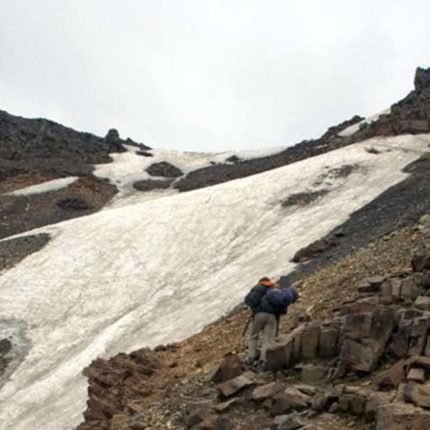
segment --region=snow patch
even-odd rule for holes
[[[5,194],[5,195],[18,196],[24,196],[43,193],[55,191],[65,188],[75,182],[79,177],[67,177],[65,178],[61,178],[48,181],[38,184],[30,186],[11,192]]]
[[[351,136],[357,132],[362,124],[369,124],[378,120],[381,115],[386,115],[390,114],[391,110],[391,108],[389,108],[385,110],[376,114],[372,115],[353,125],[346,128],[338,133],[338,136],[343,137],[347,137]]]

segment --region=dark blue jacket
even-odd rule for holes
[[[268,287],[258,284],[249,291],[245,298],[245,302],[250,308],[254,316],[258,312],[263,312],[272,314],[278,317],[283,314],[287,314],[287,309],[289,305],[296,302],[298,298],[298,294],[296,289],[292,287],[285,287],[281,288],[285,291],[288,291],[288,296],[289,298],[285,306],[278,306],[270,302],[267,297],[267,292],[272,287]]]

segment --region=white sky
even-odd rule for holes
[[[317,137],[328,127],[357,113],[366,116],[382,110],[411,91],[415,66],[430,66],[430,3],[426,0],[326,0],[116,0],[0,0],[0,108],[22,116],[49,118],[78,129],[104,135],[109,127],[117,127],[124,138],[128,136],[156,147],[205,151],[268,147],[293,144],[304,138]]]

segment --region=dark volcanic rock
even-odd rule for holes
[[[151,393],[148,382],[151,376],[161,367],[155,352],[145,348],[127,355],[122,353],[108,360],[98,359],[94,360],[82,373],[89,378],[89,399],[87,403],[87,409],[84,414],[87,422],[100,420],[111,419],[114,415],[126,412],[131,412],[130,405],[134,399],[147,396]]]
[[[26,236],[3,241],[1,242],[0,251],[0,271],[13,266],[27,256],[39,250],[49,242],[50,238],[48,234],[44,233],[42,234]]]
[[[80,132],[45,119],[27,119],[11,115],[0,110],[0,179],[4,179],[18,173],[25,173],[32,170],[51,172],[57,177],[69,175],[76,175],[81,176],[90,173],[94,168],[90,165],[111,162],[109,153],[113,152],[124,151],[122,140],[112,132],[104,139],[88,133]]]
[[[335,126],[330,127],[327,131],[323,136],[323,138],[326,138],[335,137],[342,131],[351,126],[360,122],[365,119],[365,118],[358,115],[354,115],[351,119],[344,121],[341,123]]]
[[[171,178],[175,178],[179,177],[183,175],[183,173],[180,169],[173,165],[167,162],[158,162],[160,163],[155,163],[148,167],[146,170],[150,175],[154,176],[158,176]]]
[[[292,262],[298,263],[306,261],[311,259],[321,254],[327,250],[336,246],[336,242],[335,238],[330,237],[324,238],[320,240],[315,241],[309,245],[299,250],[292,258]]]
[[[290,195],[287,199],[281,202],[282,207],[295,206],[293,205],[304,206],[308,205],[329,192],[328,190],[319,190],[321,191],[307,192],[299,193]]]
[[[380,406],[377,411],[376,430],[403,430],[410,429],[423,430],[430,427],[430,414],[429,412],[417,407],[399,402],[391,403]]]
[[[2,238],[36,228],[94,212],[98,210],[114,196],[117,191],[116,187],[93,176],[87,177],[83,177],[67,187],[54,191],[44,193],[18,196],[8,195],[3,195],[0,201],[0,238]],[[60,207],[57,203],[62,202]]]
[[[430,270],[430,255],[417,255],[415,256],[414,256],[411,263],[412,267],[415,272],[420,272],[426,270]]]
[[[143,191],[150,191],[160,189],[168,189],[171,185],[173,181],[171,180],[142,180],[134,183],[133,182],[133,186],[136,190]]]
[[[237,354],[227,354],[219,366],[214,373],[211,379],[213,382],[218,383],[226,381],[234,378],[238,376],[243,373],[244,369],[243,365],[240,358]]]
[[[430,69],[425,69],[418,67],[416,71],[414,82],[415,91],[422,91],[426,89],[430,88]]]
[[[57,206],[61,209],[65,210],[80,211],[91,210],[92,208],[86,201],[80,198],[76,197],[68,197],[70,198],[63,199],[57,202]]]
[[[148,157],[153,157],[153,154],[151,152],[142,150],[138,150],[140,151],[136,151],[136,154],[141,156]]]

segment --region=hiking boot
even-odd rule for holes
[[[255,367],[256,372],[258,373],[262,373],[267,371],[267,363],[259,360],[256,364]]]

